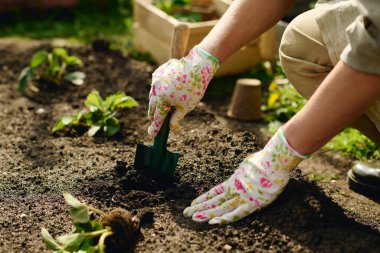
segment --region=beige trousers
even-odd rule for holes
[[[314,9],[300,15],[289,24],[283,35],[280,47],[280,57],[281,63],[288,78],[292,83],[298,92],[308,100],[332,69],[334,65],[328,53],[328,49],[323,41],[320,30],[315,20],[316,10]],[[352,126],[360,131],[380,146],[380,133],[377,126],[380,126],[380,122],[372,122],[364,113]]]

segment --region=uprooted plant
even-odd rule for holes
[[[58,132],[66,131],[80,127],[89,128],[88,133],[89,136],[93,136],[101,130],[106,136],[111,136],[116,134],[121,128],[121,124],[117,118],[115,117],[119,109],[129,107],[134,107],[139,104],[130,96],[126,96],[124,92],[118,92],[109,96],[104,101],[101,97],[98,91],[92,91],[88,95],[84,104],[88,109],[83,110],[73,116],[65,117],[60,118],[55,124],[52,130],[53,133]]]
[[[58,236],[55,240],[45,228],[41,229],[42,238],[47,247],[57,253],[67,253],[71,252],[82,253],[99,253],[124,251],[132,246],[133,239],[139,227],[139,219],[135,217],[131,217],[131,214],[126,210],[119,208],[114,209],[110,212],[106,213],[96,208],[84,204],[68,193],[63,193],[66,202],[71,206],[70,210],[70,214],[73,219],[73,228],[71,233]]]
[[[39,51],[34,54],[31,59],[28,67],[25,67],[21,72],[19,76],[18,88],[21,93],[24,93],[27,87],[32,79],[41,80],[56,84],[61,84],[66,81],[75,85],[82,85],[86,76],[83,72],[77,71],[69,71],[67,67],[82,67],[83,65],[82,61],[78,57],[68,54],[67,50],[63,48],[55,48],[50,52],[43,50]],[[35,91],[39,91],[36,86],[30,85],[30,88]]]

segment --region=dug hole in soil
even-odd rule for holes
[[[197,108],[183,120],[181,132],[170,136],[169,150],[180,152],[181,156],[173,182],[162,182],[145,175],[133,167],[136,144],[150,141],[146,132],[148,125],[146,117],[150,76],[154,68],[146,63],[136,61],[115,51],[97,52],[88,47],[70,48],[70,52],[82,58],[87,79],[83,87],[72,86],[44,91],[34,96],[21,96],[17,90],[17,78],[22,68],[26,66],[32,54],[42,48],[49,48],[49,45],[17,46],[13,44],[0,48],[0,129],[0,236],[0,252],[48,252],[40,237],[40,227],[46,227],[54,237],[71,230],[68,207],[62,196],[62,191],[68,191],[86,203],[106,211],[116,207],[125,208],[142,219],[141,229],[131,251],[142,252],[219,252],[223,251],[240,252],[380,252],[379,222],[375,219],[363,225],[347,215],[343,208],[335,202],[317,185],[309,180],[297,169],[287,188],[275,202],[261,211],[230,225],[214,226],[196,223],[182,215],[183,209],[190,204],[191,200],[214,185],[228,178],[242,160],[249,154],[258,150],[257,139],[251,132],[231,130],[223,126],[214,115],[201,106]],[[125,91],[140,103],[140,107],[123,110],[119,116],[124,126],[120,134],[112,138],[80,136],[52,136],[50,130],[57,117],[71,115],[81,109],[87,94],[94,89],[98,89],[103,97],[119,90]],[[378,205],[372,209],[378,213]]]

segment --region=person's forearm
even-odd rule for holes
[[[249,42],[254,39],[274,25],[282,18],[293,2],[293,0],[234,0],[230,7],[222,17],[218,23],[213,29],[199,45],[203,49],[210,53],[222,62],[231,55]]]
[[[376,98],[380,98],[380,75],[374,75],[361,72],[354,70],[340,61],[330,74],[326,78],[301,111],[294,116],[289,122],[284,125],[283,131],[291,146],[301,153],[306,154],[314,152],[321,147],[344,128],[348,126],[364,112]]]

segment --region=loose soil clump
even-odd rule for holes
[[[82,58],[87,79],[85,86],[47,90],[30,97],[22,97],[17,90],[17,78],[20,71],[27,63],[31,55],[41,48],[50,48],[46,43],[23,50],[18,47],[0,48],[0,67],[2,71],[0,78],[0,165],[0,252],[49,252],[43,245],[40,235],[41,226],[47,228],[53,236],[70,231],[71,227],[68,209],[60,193],[67,191],[89,204],[107,211],[117,207],[130,210],[132,215],[140,218],[141,231],[137,235],[133,251],[140,252],[219,252],[223,251],[242,252],[380,252],[379,220],[362,224],[347,216],[344,209],[338,205],[316,184],[307,180],[298,169],[283,194],[270,206],[240,221],[229,225],[217,226],[196,223],[182,215],[183,209],[190,204],[191,200],[214,185],[228,178],[242,160],[249,154],[258,150],[257,139],[251,132],[231,130],[225,127],[201,105],[184,119],[181,130],[169,139],[169,150],[178,151],[181,156],[174,179],[163,181],[133,167],[136,144],[151,141],[146,132],[149,123],[146,119],[150,76],[155,67],[134,60],[116,51],[105,50],[95,51],[89,47],[69,48],[70,52]],[[140,107],[123,110],[120,117],[124,126],[120,134],[112,138],[98,137],[91,139],[85,135],[73,136],[51,136],[50,131],[55,120],[62,115],[71,115],[79,110],[87,94],[95,88],[104,96],[122,90],[139,101]],[[368,212],[379,212],[376,204]]]

